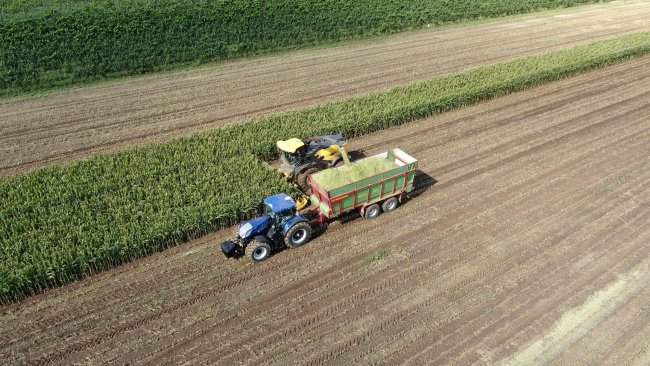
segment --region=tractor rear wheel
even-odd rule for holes
[[[312,167],[297,176],[296,182],[300,189],[305,193],[309,192],[309,175],[313,174],[321,170],[317,167]]]
[[[253,262],[259,262],[264,260],[270,257],[271,249],[270,244],[258,241],[253,241],[252,243],[248,244],[245,251],[245,255]]]
[[[286,233],[284,240],[286,245],[291,248],[296,248],[301,246],[308,242],[310,238],[311,234],[311,226],[306,222],[299,222],[291,227]]]
[[[376,217],[381,213],[379,205],[375,204],[371,205],[366,207],[364,213],[364,217],[367,219],[371,219]]]

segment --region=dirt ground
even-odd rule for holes
[[[495,363],[574,365],[621,365],[650,363],[650,169],[650,57],[645,57],[353,140],[350,146],[374,152],[398,146],[419,159],[418,194],[395,211],[373,219],[333,223],[323,234],[302,248],[283,251],[258,264],[224,258],[218,250],[219,242],[232,236],[236,228],[227,229],[0,310],[0,364],[123,364],[127,363],[246,364],[446,364]],[[372,260],[374,254],[387,253],[382,259]]]
[[[51,164],[88,157],[101,152],[114,151],[157,140],[166,140],[219,126],[254,116],[288,110],[378,90],[492,63],[563,48],[636,31],[650,30],[650,0],[595,5],[541,15],[535,15],[468,26],[455,26],[403,34],[336,47],[322,48],[227,63],[186,72],[151,76],[60,92],[52,95],[0,103],[0,176],[14,174]]]

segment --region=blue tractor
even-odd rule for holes
[[[241,222],[237,237],[233,240],[227,240],[220,245],[225,257],[240,257],[244,255],[254,262],[262,261],[268,258],[271,252],[284,247],[295,248],[301,246],[309,241],[311,234],[311,227],[309,221],[304,215],[298,214],[295,201],[286,194],[281,193],[259,201],[258,212],[259,216],[250,220]]]

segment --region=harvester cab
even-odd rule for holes
[[[309,192],[308,180],[308,176],[322,170],[342,164],[343,162],[340,149],[344,149],[347,153],[347,141],[342,133],[335,135],[328,135],[313,137],[305,141],[295,138],[283,141],[278,141],[277,145],[280,155],[280,170],[304,192]]]
[[[232,240],[227,240],[221,244],[222,251],[227,258],[244,255],[253,261],[258,262],[267,259],[272,252],[286,246],[292,248],[301,246],[309,241],[311,234],[311,227],[306,217],[297,213],[295,201],[288,195],[281,193],[264,199],[259,202],[257,218],[241,222],[236,238]]]

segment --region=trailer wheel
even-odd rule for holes
[[[394,210],[396,209],[398,205],[398,201],[396,197],[392,197],[383,202],[382,206],[382,210],[385,212],[389,212]]]
[[[371,219],[376,217],[381,213],[379,205],[375,204],[371,205],[366,207],[364,213],[364,217],[367,219]]]
[[[310,238],[311,234],[311,229],[310,225],[306,222],[299,222],[291,227],[285,234],[285,243],[288,247],[292,248],[296,248],[301,246],[308,242]]]
[[[255,262],[259,262],[264,260],[269,257],[271,252],[271,248],[269,244],[263,242],[255,241],[246,246],[245,254],[251,261]]]

